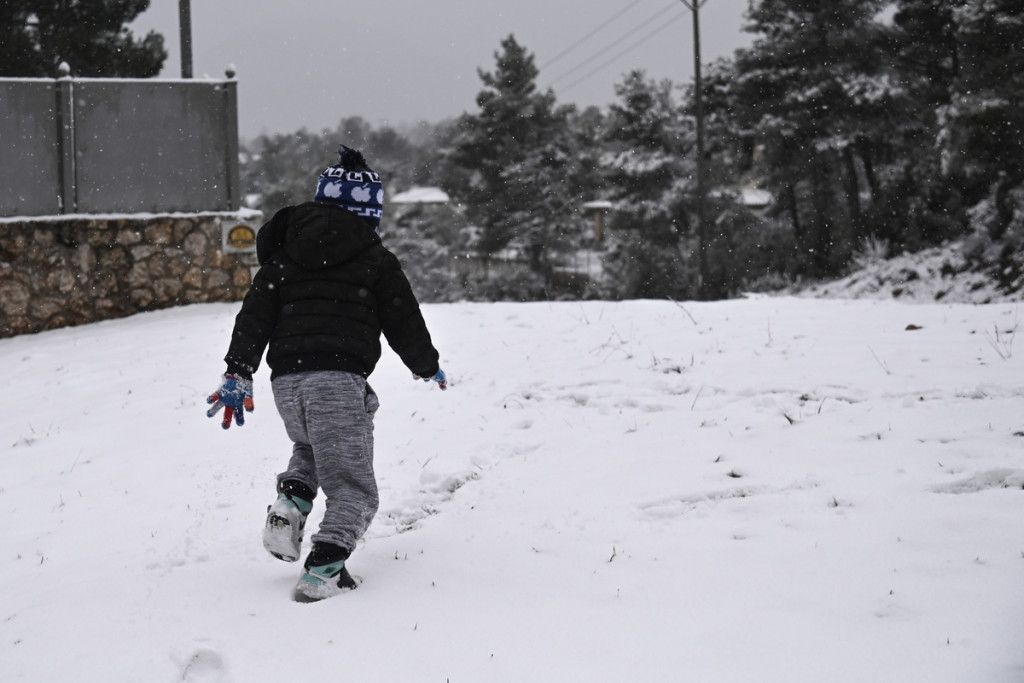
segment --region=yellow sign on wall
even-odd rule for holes
[[[224,223],[222,228],[223,242],[223,249],[225,253],[250,253],[255,252],[257,232],[253,226],[245,223]]]

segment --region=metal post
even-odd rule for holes
[[[179,22],[181,57],[181,74],[183,79],[191,79],[193,75],[192,44],[191,33],[191,21],[190,0],[179,0]]]
[[[64,214],[77,212],[77,189],[76,185],[74,103],[73,94],[74,86],[70,66],[63,61],[58,68],[60,74],[55,84],[59,150],[60,210]]]
[[[704,114],[703,103],[699,11],[708,0],[680,0],[692,11],[693,21],[694,51],[694,98],[696,122],[696,154],[698,262],[699,266],[698,281],[699,298],[707,298],[706,284],[708,268],[707,259],[706,209],[705,149],[704,144]]]
[[[224,83],[225,99],[225,127],[224,131],[225,139],[226,161],[225,170],[227,175],[226,182],[226,211],[237,211],[241,206],[239,189],[240,183],[238,117],[237,90],[236,72],[233,66],[229,66],[224,73],[228,80]]]

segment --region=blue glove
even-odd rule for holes
[[[221,425],[224,430],[229,428],[233,417],[238,426],[244,426],[244,411],[252,412],[254,408],[252,381],[236,375],[228,373],[223,376],[221,386],[207,398],[207,403],[212,405],[207,412],[207,417],[212,417],[224,407],[224,415]]]
[[[436,382],[441,390],[446,390],[448,386],[447,379],[444,371],[439,368],[437,372],[431,377],[420,377],[424,382],[428,382],[432,381]]]

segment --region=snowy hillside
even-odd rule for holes
[[[376,436],[382,511],[349,565],[365,582],[357,591],[311,606],[288,600],[299,569],[265,555],[258,538],[276,474],[291,451],[273,404],[265,369],[256,378],[256,410],[244,428],[224,432],[204,415],[203,397],[215,386],[236,305],[197,306],[0,341],[5,386],[0,398],[0,681],[830,681],[1022,681],[1024,671],[1024,348],[1013,346],[1016,306],[899,305],[891,302],[754,299],[679,307],[669,302],[444,305],[425,309],[453,385],[446,394],[411,379],[389,351],[371,381],[381,397]]]
[[[822,298],[871,299],[924,303],[988,303],[1024,300],[1024,289],[1019,287],[1012,293],[1001,290],[991,273],[971,266],[963,254],[964,242],[954,241],[918,252],[903,254],[892,258],[870,260],[846,277],[814,284],[802,289],[798,295]]]

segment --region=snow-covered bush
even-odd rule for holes
[[[1003,292],[1012,293],[1024,290],[1024,185],[1009,190],[1001,188],[998,182],[991,196],[973,207],[969,212],[972,233],[964,242],[963,254],[973,268],[989,273]]]
[[[872,236],[863,239],[859,248],[855,251],[852,260],[854,267],[858,269],[863,269],[887,258],[890,254],[890,244],[888,240]]]

